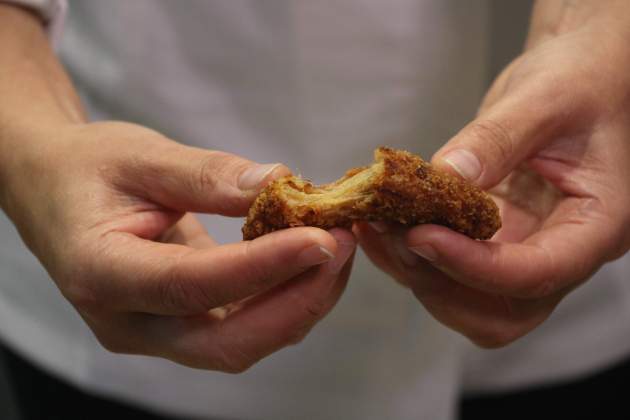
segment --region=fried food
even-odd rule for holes
[[[274,181],[261,192],[252,205],[242,230],[244,239],[249,240],[279,229],[301,226],[313,226],[325,229],[336,227],[350,228],[355,221],[378,221],[393,222],[410,226],[428,223],[442,225],[476,239],[488,239],[500,228],[501,222],[497,206],[485,192],[468,182],[434,168],[418,156],[402,150],[380,147],[374,153],[375,162],[370,166],[351,169],[341,178],[333,183],[317,186],[306,180],[291,175]]]

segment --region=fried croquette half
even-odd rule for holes
[[[248,216],[242,230],[244,240],[250,240],[270,232],[290,227],[311,226],[327,229],[335,227],[349,228],[355,221],[377,221],[392,222],[410,226],[429,223],[445,226],[475,239],[488,239],[500,228],[501,222],[497,206],[485,192],[468,182],[434,168],[418,156],[402,150],[380,147],[374,153],[374,163],[370,166],[351,169],[340,179],[329,184],[317,186],[306,180],[293,176],[287,176],[271,182],[258,196],[249,210]]]

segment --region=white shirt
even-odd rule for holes
[[[348,168],[370,162],[372,149],[381,143],[430,155],[473,116],[486,80],[488,5],[484,2],[397,0],[189,0],[183,3],[165,0],[79,0],[70,3],[70,13],[61,44],[61,55],[94,119],[127,119],[156,129],[183,143],[228,151],[262,162],[283,162],[316,181],[329,181]],[[599,273],[590,283],[568,297],[549,322],[518,344],[493,352],[474,350],[465,340],[435,322],[408,291],[399,287],[359,255],[348,289],[336,308],[300,345],[280,351],[238,376],[189,369],[161,359],[110,354],[103,349],[23,245],[7,219],[0,221],[0,334],[3,340],[42,367],[86,389],[176,414],[245,419],[272,418],[453,419],[455,401],[462,387],[472,391],[517,386],[571,376],[609,362],[630,352],[630,297],[623,273],[627,258]],[[241,220],[203,216],[207,229],[221,242],[239,240]]]

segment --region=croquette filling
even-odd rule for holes
[[[324,203],[328,206],[333,207],[341,205],[347,202],[355,202],[370,195],[373,184],[373,179],[383,171],[384,165],[381,160],[364,169],[348,177],[343,178],[336,182],[319,186],[313,186],[309,181],[298,180],[289,184],[292,188],[287,188],[283,192],[289,205],[311,205],[315,203]]]

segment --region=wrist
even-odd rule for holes
[[[63,145],[69,141],[64,134],[70,125],[66,124],[36,125],[11,124],[3,126],[0,130],[0,206],[12,220],[17,209],[23,207],[24,198],[48,180],[53,170],[63,168],[65,162],[58,160],[72,158],[65,150],[69,149]]]

